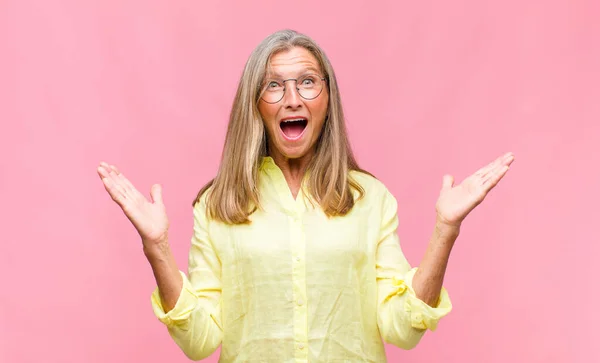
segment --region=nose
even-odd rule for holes
[[[302,106],[302,101],[297,89],[296,82],[294,80],[287,82],[285,89],[284,88],[283,106],[287,108],[297,108]]]

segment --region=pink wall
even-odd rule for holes
[[[419,263],[433,225],[433,210],[444,172],[453,173],[460,180],[504,151],[513,151],[517,158],[508,176],[467,220],[453,253],[446,281],[455,309],[413,352],[388,346],[390,362],[600,362],[597,346],[598,254],[600,131],[600,7],[598,1],[384,1],[339,1],[335,4],[274,2],[126,1],[56,1],[4,0],[0,2],[0,194],[3,231],[0,246],[0,362],[183,362],[187,361],[152,314],[149,297],[155,283],[135,231],[104,190],[95,170],[100,159],[116,164],[147,194],[152,183],[161,183],[172,224],[171,239],[180,266],[185,269],[192,225],[191,203],[197,191],[216,171],[231,101],[246,57],[262,38],[280,28],[291,27],[313,36],[326,49],[337,71],[354,148],[362,165],[382,179],[399,199],[402,245],[412,265]],[[208,362],[217,362],[218,352]]]

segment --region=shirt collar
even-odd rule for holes
[[[263,156],[260,165],[260,169],[263,170],[272,169],[273,167],[277,168],[277,166],[275,163],[273,158],[269,156]]]

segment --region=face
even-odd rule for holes
[[[303,98],[300,94],[312,98],[311,89],[314,79],[301,77],[310,74],[315,74],[319,77],[323,77],[323,73],[316,58],[306,49],[302,47],[295,47],[290,50],[277,53],[271,57],[270,68],[267,72],[266,77],[265,87],[271,87],[272,96],[283,88],[283,97],[277,102],[268,104],[266,93],[259,101],[258,108],[268,133],[270,155],[276,159],[286,160],[290,159],[311,158],[313,153],[326,116],[329,98],[327,82],[321,80],[322,90],[317,97],[310,99]],[[268,102],[274,102],[277,97],[273,97]],[[294,80],[288,79],[298,79],[299,84]],[[298,92],[298,87],[302,89]]]

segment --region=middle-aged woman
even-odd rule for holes
[[[332,65],[323,51],[311,38],[290,30],[276,32],[264,39],[252,53],[245,66],[232,107],[221,163],[216,177],[202,188],[193,204],[194,227],[189,254],[188,275],[181,271],[174,260],[168,236],[169,224],[159,184],[152,185],[149,202],[115,166],[102,162],[97,171],[108,193],[121,208],[140,234],[144,252],[152,268],[157,285],[151,299],[153,310],[176,343],[190,359],[204,359],[221,346],[220,362],[386,362],[383,341],[405,349],[414,348],[427,330],[435,330],[439,320],[450,312],[452,306],[443,282],[448,260],[463,221],[505,174],[515,157],[510,153],[505,154],[456,185],[451,175],[445,175],[435,208],[437,217],[431,239],[418,268],[411,268],[400,247],[397,231],[398,224],[396,199],[380,181],[359,167],[349,146],[338,85]]]

